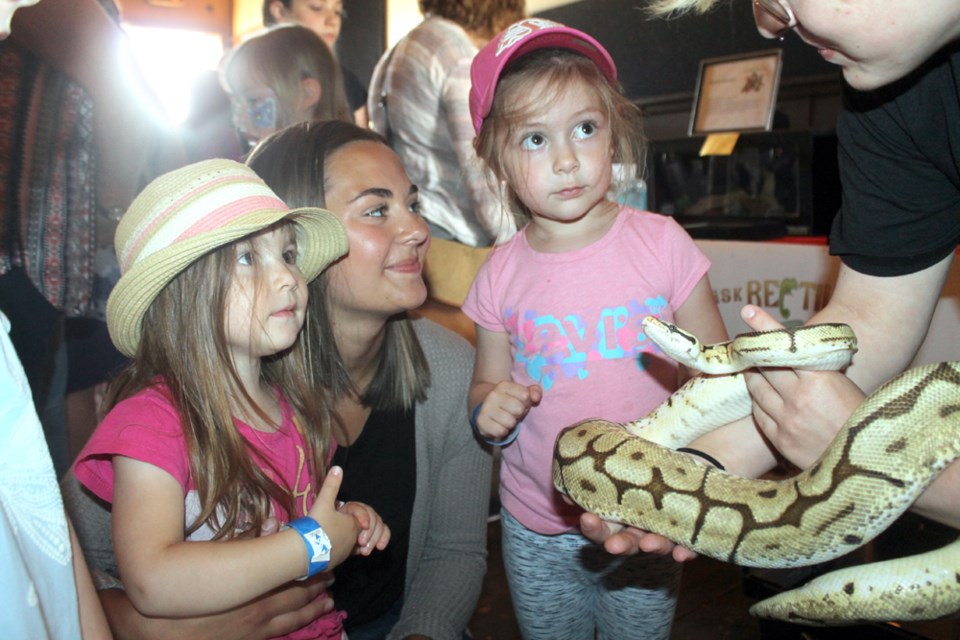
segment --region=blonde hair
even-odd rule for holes
[[[308,322],[322,347],[313,351],[312,357],[317,383],[334,398],[356,393],[363,405],[379,410],[411,409],[417,401],[424,401],[430,382],[430,371],[424,354],[408,314],[400,314],[388,319],[377,372],[368,389],[357,389],[350,378],[334,339],[332,319],[328,307],[327,284],[329,270],[310,283],[310,311]],[[325,207],[326,161],[336,151],[353,142],[372,141],[389,148],[383,137],[372,131],[341,120],[297,124],[268,136],[253,149],[246,162],[289,207],[312,206]]]
[[[548,48],[535,51],[512,62],[499,78],[491,110],[474,142],[477,154],[487,165],[498,180],[507,183],[508,200],[519,227],[530,221],[531,213],[508,180],[501,151],[516,127],[551,101],[578,79],[595,88],[610,124],[613,156],[612,162],[635,168],[635,175],[624,175],[622,184],[643,175],[645,155],[645,139],[643,134],[641,113],[638,107],[625,97],[617,86],[611,85],[594,63],[584,56],[569,50]],[[534,96],[532,88],[543,80],[551,87],[547,93]]]
[[[702,14],[707,12],[720,2],[718,0],[649,0],[648,12],[655,16],[678,15],[691,12]]]
[[[144,389],[164,384],[177,411],[185,438],[191,477],[199,496],[201,511],[196,521],[187,523],[187,535],[207,524],[216,531],[216,539],[259,535],[261,525],[271,515],[282,519],[284,514],[271,514],[271,499],[279,504],[290,518],[297,514],[292,488],[281,486],[254,459],[251,446],[236,428],[229,398],[241,396],[248,406],[256,406],[244,389],[229,352],[224,325],[228,291],[233,280],[237,241],[207,254],[186,268],[160,292],[143,317],[141,341],[130,365],[111,383],[107,400],[110,407]],[[262,361],[261,377],[264,384],[280,388],[297,417],[296,425],[306,444],[307,469],[319,489],[331,437],[330,403],[324,391],[312,388],[310,365],[302,346],[307,337],[302,335],[290,349]],[[268,417],[257,407],[258,416],[268,421]]]
[[[320,96],[311,113],[311,120],[334,119],[352,121],[353,117],[348,105],[339,64],[324,41],[309,28],[293,24],[283,24],[271,28],[245,41],[230,52],[221,68],[221,83],[226,91],[232,94],[241,77],[251,78],[272,90],[278,98],[277,130],[295,122],[302,81],[308,78],[315,79],[321,87]]]

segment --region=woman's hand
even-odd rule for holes
[[[580,528],[584,536],[597,544],[602,544],[607,552],[616,555],[634,555],[641,552],[662,555],[671,554],[676,562],[686,562],[697,557],[696,553],[684,547],[677,545],[665,537],[635,528],[605,521],[595,514],[587,512],[582,514],[580,518]]]
[[[842,425],[866,397],[856,384],[840,371],[802,371],[786,368],[766,368],[746,372],[747,387],[753,399],[753,415],[757,425],[771,444],[787,459],[799,468],[807,468],[817,460],[834,438]],[[741,312],[742,319],[753,329],[759,331],[778,329],[783,327],[760,308],[748,304]]]
[[[373,508],[363,503],[357,502],[347,502],[340,507],[338,511],[351,515],[355,519],[360,529],[360,533],[353,554],[358,555],[370,555],[374,549],[381,550],[385,549],[390,539],[391,533],[389,528]]]

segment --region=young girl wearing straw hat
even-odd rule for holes
[[[116,247],[122,275],[106,304],[109,332],[118,349],[134,359],[111,387],[110,411],[78,458],[74,471],[81,484],[112,505],[114,542],[118,566],[129,598],[143,615],[162,617],[196,616],[234,609],[292,580],[309,578],[341,562],[354,552],[366,555],[387,545],[390,531],[371,507],[355,502],[336,507],[342,472],[337,466],[323,472],[331,454],[329,401],[310,385],[309,361],[299,339],[306,312],[307,283],[347,250],[344,228],[330,212],[314,208],[289,209],[249,168],[232,161],[212,160],[185,167],[156,179],[133,202],[117,228]],[[329,612],[287,638],[342,638],[342,613]],[[287,525],[275,535],[259,536],[262,527],[274,518]]]
[[[411,317],[427,296],[421,269],[430,241],[420,210],[419,195],[394,152],[377,133],[344,121],[300,122],[270,136],[249,156],[248,163],[289,206],[322,206],[341,220],[349,238],[349,253],[310,283],[309,311],[303,339],[311,348],[314,391],[334,400],[336,450],[332,461],[346,470],[339,497],[371,505],[390,528],[390,544],[382,553],[353,557],[336,568],[331,600],[311,601],[306,592],[319,588],[316,583],[292,583],[249,605],[218,615],[178,619],[137,616],[127,597],[108,580],[116,575],[109,513],[78,488],[73,475],[63,483],[64,499],[92,569],[100,579],[102,601],[116,636],[140,640],[188,637],[194,639],[242,638],[256,640],[278,636],[316,616],[321,606],[335,606],[349,614],[344,624],[351,640],[426,637],[436,640],[462,640],[477,603],[486,569],[486,540],[491,474],[491,453],[475,439],[469,427],[465,401],[471,378],[473,350],[466,340],[425,318]]]

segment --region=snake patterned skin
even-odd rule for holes
[[[657,533],[704,555],[743,566],[781,568],[806,566],[837,558],[869,542],[902,514],[947,465],[960,456],[960,362],[922,366],[907,371],[872,393],[847,421],[817,463],[796,476],[780,481],[741,478],[707,465],[698,458],[671,450],[730,420],[732,414],[749,415],[751,403],[741,374],[694,378],[644,420],[626,425],[591,419],[568,427],[556,438],[553,477],[555,487],[585,509],[607,519]],[[927,554],[842,570],[821,577],[799,589],[783,593],[751,607],[752,614],[812,625],[852,624],[865,621],[924,620],[953,616],[960,612],[960,542]],[[666,352],[687,351],[688,364],[696,369],[706,355],[728,352],[740,361],[728,370],[752,365],[752,351],[768,366],[792,366],[790,346],[813,338],[816,326],[825,340],[819,347],[835,359],[826,368],[843,367],[857,347],[846,325],[822,325],[743,335],[716,347],[702,347],[690,334],[652,318],[645,323],[653,340],[667,342]],[[734,401],[714,397],[713,387],[740,398]],[[713,409],[716,402],[728,412],[718,422]],[[821,362],[805,362],[804,367],[821,367]],[[730,358],[717,356],[725,367]]]

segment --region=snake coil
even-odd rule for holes
[[[901,515],[948,464],[960,456],[960,361],[916,367],[891,380],[867,398],[844,425],[820,460],[799,475],[782,481],[747,479],[710,467],[693,456],[673,451],[720,425],[750,414],[750,401],[741,373],[693,378],[645,419],[625,425],[594,419],[564,428],[554,444],[553,485],[583,508],[602,517],[663,535],[701,554],[743,566],[779,568],[807,566],[834,559],[869,542]],[[926,554],[837,571],[752,606],[751,614],[811,625],[841,624],[889,620],[930,620],[960,613],[960,541]],[[820,325],[741,335],[728,343],[703,347],[695,337],[652,317],[644,321],[648,334],[668,354],[699,370],[739,371],[762,362],[764,366],[795,366],[799,368],[842,368],[856,349],[856,340],[847,325]],[[823,353],[823,361],[792,349],[801,343]]]

